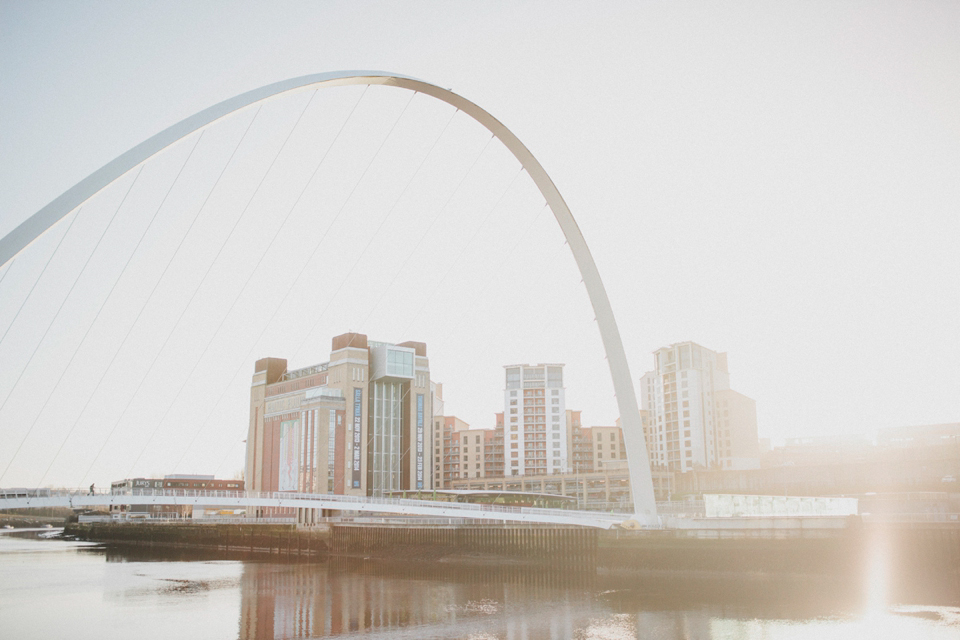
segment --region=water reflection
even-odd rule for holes
[[[440,637],[458,637],[465,632],[487,633],[493,619],[512,638],[514,631],[525,631],[545,624],[552,637],[572,637],[577,611],[595,609],[591,589],[595,576],[565,575],[504,569],[463,569],[399,566],[369,566],[361,562],[334,561],[327,564],[302,565],[266,564],[246,564],[242,575],[241,638],[308,638],[378,630],[411,628]]]
[[[825,580],[747,577],[568,575],[505,569],[483,569],[335,562],[315,565],[245,564],[241,580],[241,638],[313,638],[364,633],[364,637],[435,638],[643,638],[682,639],[859,637],[868,630],[872,638],[918,638],[960,636],[960,610],[950,609],[947,618],[924,607],[922,616],[879,614],[881,618],[862,617],[863,583]]]
[[[960,613],[956,570],[902,572],[903,558],[878,549],[887,560],[888,589],[870,592],[869,570],[849,580],[751,575],[649,573],[641,576],[609,571],[587,574],[535,572],[513,566],[476,568],[355,561],[300,563],[188,551],[124,550],[85,547],[61,541],[6,540],[0,535],[0,635],[14,637],[116,637],[167,638],[175,627],[177,638],[287,639],[324,637],[521,639],[558,638],[655,638],[659,640],[775,640],[849,638],[935,640],[960,637]]]

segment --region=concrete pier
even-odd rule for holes
[[[407,558],[434,561],[475,563],[504,562],[534,565],[546,568],[592,568],[596,566],[598,530],[578,527],[495,525],[437,525],[433,526],[340,524],[333,527],[330,549],[331,555],[391,559]]]
[[[955,589],[960,578],[960,527],[955,524],[865,524],[855,517],[843,526],[813,527],[734,527],[732,522],[690,522],[686,528],[630,531],[563,526],[496,524],[357,523],[353,522],[327,523],[306,527],[291,525],[118,523],[108,522],[67,525],[66,533],[82,539],[120,545],[183,548],[315,562],[329,557],[351,558],[365,562],[411,562],[423,565],[459,564],[480,567],[520,567],[628,574],[755,574],[835,577],[865,575],[872,562],[882,558],[890,574],[905,583]]]

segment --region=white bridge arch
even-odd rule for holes
[[[351,85],[381,85],[397,87],[429,95],[453,106],[471,117],[491,132],[514,155],[536,184],[561,228],[579,269],[595,314],[611,373],[624,435],[636,522],[645,526],[656,526],[658,522],[649,460],[635,392],[622,342],[609,300],[592,256],[572,214],[558,190],[542,166],[520,140],[505,126],[481,107],[449,90],[414,78],[381,71],[336,71],[302,76],[267,85],[241,94],[203,110],[162,131],[119,156],[65,192],[22,223],[0,241],[0,268],[66,215],[102,189],[165,148],[194,132],[245,107],[281,94],[299,89]]]

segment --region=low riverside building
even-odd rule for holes
[[[161,479],[147,478],[133,478],[111,482],[111,494],[131,494],[136,491],[147,490],[201,491],[236,491],[241,492],[245,490],[244,479],[217,479],[212,475],[168,474]],[[196,509],[186,505],[174,507],[167,505],[111,505],[111,514],[124,514],[130,517],[175,518],[203,517],[208,509]],[[209,509],[218,513],[221,509]]]
[[[576,499],[578,508],[602,510],[623,510],[632,507],[628,469],[625,460],[618,464],[607,464],[603,470],[586,473],[547,474],[536,476],[515,476],[452,481],[451,488],[455,490],[510,491],[567,496]],[[663,470],[652,470],[654,491],[657,501],[669,500],[674,490],[675,473]]]
[[[753,470],[706,470],[687,473],[677,476],[677,494],[728,493],[812,496],[817,495],[855,495],[873,493],[939,492],[954,493],[960,485],[960,423],[882,429],[879,433],[878,446],[874,446],[863,436],[802,438],[788,439],[786,446],[775,449],[765,457],[765,468]]]

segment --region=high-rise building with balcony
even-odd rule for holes
[[[655,351],[655,371],[647,372],[641,379],[640,400],[642,409],[649,412],[653,446],[649,451],[652,466],[683,472],[701,468],[747,469],[760,467],[755,401],[730,389],[726,353],[717,353],[692,342],[683,342]]]
[[[461,478],[461,456],[460,433],[469,430],[469,424],[454,416],[434,416],[434,460],[435,486],[439,489],[449,488],[452,481]]]
[[[565,393],[562,364],[540,364],[536,365],[511,365],[505,367],[504,416],[504,476],[559,473],[565,471],[569,464],[568,438],[565,433]]]

